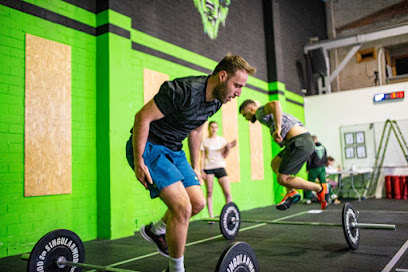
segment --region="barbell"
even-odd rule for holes
[[[21,259],[27,261],[27,272],[79,272],[83,269],[93,269],[99,271],[126,272],[136,272],[138,271],[117,268],[106,266],[102,266],[84,263],[85,255],[84,245],[78,235],[69,230],[63,229],[58,229],[50,232],[43,236],[35,245],[31,253],[22,255]],[[215,271],[218,272],[224,272],[228,271],[235,272],[241,271],[243,272],[248,271],[259,272],[260,270],[258,261],[254,252],[250,245],[244,242],[234,242],[227,247],[219,258]]]
[[[372,229],[395,230],[396,225],[386,224],[358,223],[357,219],[359,214],[350,203],[346,203],[343,207],[342,214],[342,224],[335,223],[313,222],[284,221],[274,220],[267,221],[259,220],[242,220],[240,214],[239,210],[236,204],[232,202],[225,204],[222,210],[219,218],[205,218],[204,221],[219,221],[220,229],[223,236],[229,240],[234,239],[237,234],[238,234],[241,222],[252,223],[278,224],[283,225],[297,225],[310,226],[333,227],[342,227],[346,241],[351,249],[357,249],[359,245],[360,235],[359,229]]]

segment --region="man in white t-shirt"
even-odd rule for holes
[[[226,139],[217,135],[218,125],[215,121],[211,121],[208,127],[209,133],[209,137],[203,140],[201,145],[202,157],[202,175],[205,181],[207,192],[207,206],[210,217],[213,217],[213,204],[212,200],[213,192],[213,185],[214,177],[216,177],[223,191],[225,197],[226,203],[232,202],[232,199],[229,180],[225,169],[226,163],[224,159],[228,156],[230,149],[236,145],[236,140],[229,143],[227,143]]]

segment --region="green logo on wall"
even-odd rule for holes
[[[202,20],[204,28],[204,33],[206,33],[211,39],[216,40],[220,23],[225,26],[226,17],[227,17],[231,0],[193,0],[196,8],[201,15]]]

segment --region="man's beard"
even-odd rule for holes
[[[255,114],[254,114],[251,119],[250,121],[253,123],[255,123],[257,119],[256,118]]]
[[[227,81],[220,83],[214,88],[215,98],[221,102],[222,103],[224,104],[229,101],[228,100],[226,94],[227,96]]]

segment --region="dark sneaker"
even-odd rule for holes
[[[160,254],[166,257],[169,257],[169,254],[167,244],[165,237],[165,235],[155,235],[151,230],[153,222],[149,225],[141,227],[140,232],[143,238],[148,241],[154,243],[157,249]]]
[[[327,184],[326,183],[322,183],[324,184],[321,184],[322,188],[322,191],[318,193],[317,194],[318,199],[321,203],[321,209],[323,210],[329,205],[330,201],[330,196]]]
[[[300,194],[295,190],[290,193],[287,193],[280,203],[275,207],[279,210],[285,210],[289,209],[292,205],[298,203],[301,198]]]

